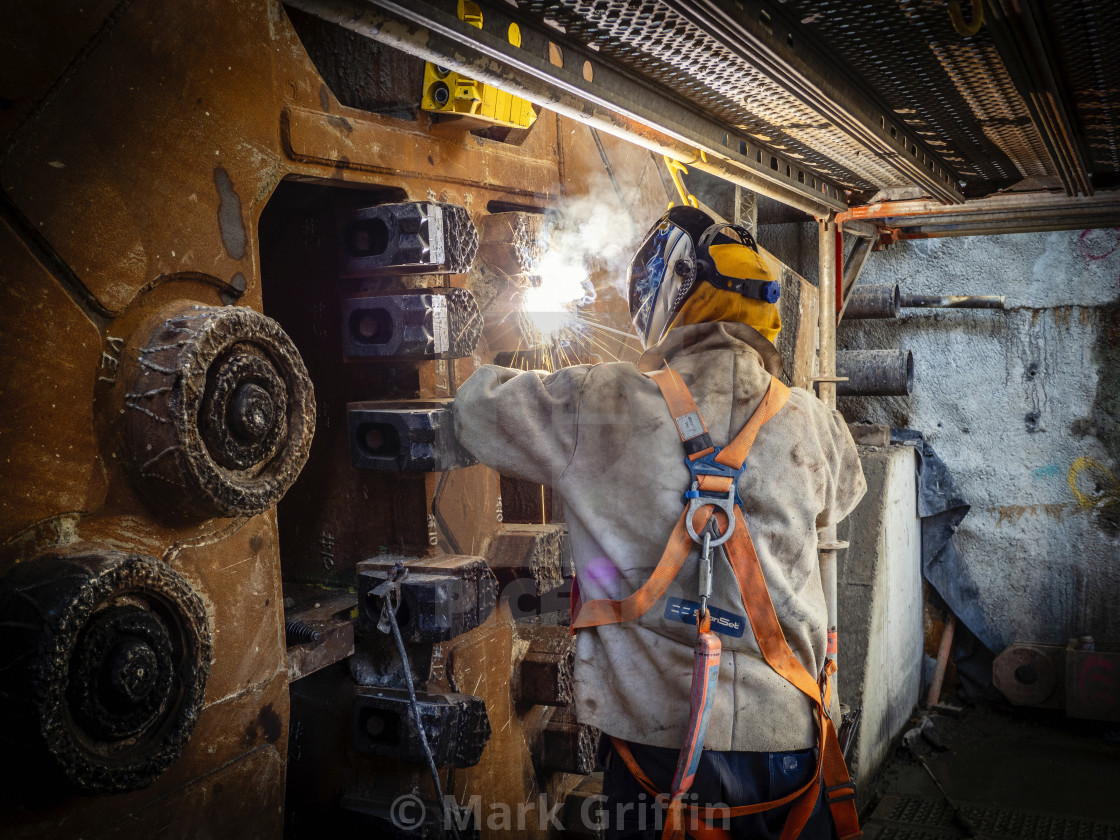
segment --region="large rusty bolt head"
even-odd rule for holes
[[[19,563],[0,583],[0,673],[4,673],[4,689],[0,694],[0,719],[5,720],[5,739],[14,741],[39,775],[33,782],[47,786],[60,780],[88,794],[116,793],[148,787],[183,751],[201,712],[211,657],[211,633],[205,607],[188,582],[169,566],[149,556],[112,551],[94,551],[89,553],[52,555]]]
[[[214,308],[177,301],[144,323],[129,341],[121,364],[126,384],[123,430],[129,457],[125,461],[135,485],[155,509],[176,520],[255,515],[275,505],[293,483],[307,459],[314,431],[315,411],[313,388],[296,347],[275,321],[247,307]]]
[[[170,635],[156,614],[138,603],[128,606],[110,607],[97,613],[84,631],[83,643],[72,665],[74,671],[69,693],[70,708],[86,730],[104,738],[124,738],[136,735],[153,722],[167,701],[173,685],[172,664],[174,660]]]
[[[287,386],[267,357],[251,345],[242,345],[212,366],[207,377],[207,392],[203,399],[200,421],[204,441],[212,458],[222,466],[231,470],[248,470],[274,456],[287,433]]]

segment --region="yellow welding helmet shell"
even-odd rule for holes
[[[704,283],[698,283],[684,302],[669,329],[689,324],[722,321],[743,323],[754,328],[773,344],[782,328],[778,305]],[[709,252],[719,273],[733,278],[772,281],[773,277],[759,254],[749,247],[738,243],[710,245]]]

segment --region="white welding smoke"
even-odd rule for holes
[[[630,208],[623,206],[618,194],[628,195],[625,187],[616,188],[606,176],[594,181],[586,194],[564,198],[544,233],[540,245],[541,256],[533,273],[539,277],[539,284],[526,290],[523,297],[523,311],[542,339],[554,341],[566,330],[579,331],[578,310],[593,303],[597,299],[596,278],[624,291],[626,270],[643,230],[632,217]]]

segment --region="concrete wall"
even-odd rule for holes
[[[868,782],[885,756],[890,742],[905,726],[919,695],[923,644],[920,562],[921,531],[916,511],[916,456],[912,446],[892,446],[887,448],[861,447],[861,458],[869,490],[854,513],[838,528],[842,539],[850,540],[850,548],[840,554],[838,589],[839,632],[838,685],[841,702],[863,709],[856,743],[848,759],[862,802],[870,793]]]
[[[922,430],[951,470],[972,507],[957,533],[958,544],[981,590],[981,606],[990,620],[994,651],[1015,640],[1058,642],[1085,631],[1103,640],[1120,641],[1120,464],[1120,313],[1117,300],[1120,269],[1120,229],[947,239],[905,243],[872,255],[860,283],[900,283],[904,293],[1006,294],[1010,310],[907,310],[898,322],[854,321],[840,325],[839,349],[906,347],[914,352],[915,392],[908,398],[841,399],[840,407],[850,421],[867,420]]]

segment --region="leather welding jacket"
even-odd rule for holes
[[[504,474],[551,486],[562,498],[582,600],[625,598],[649,578],[683,509],[682,495],[691,480],[680,438],[657,384],[640,372],[670,366],[681,375],[696,401],[715,445],[724,447],[753,415],[781,363],[775,348],[752,328],[738,323],[718,322],[677,327],[633,364],[617,363],[569,367],[550,373],[483,366],[458,389],[453,406],[458,440],[481,461]],[[819,674],[825,661],[827,618],[817,552],[817,530],[848,516],[867,489],[856,449],[842,417],[805,390],[794,388],[786,405],[759,433],[738,484],[744,514],[777,615],[789,645],[811,674]],[[689,712],[695,626],[679,619],[681,601],[698,602],[698,552],[694,550],[668,592],[640,620],[579,630],[577,635],[574,682],[577,719],[615,737],[652,746],[681,747]],[[725,553],[714,548],[713,629],[719,631],[724,653],[704,749],[769,752],[805,749],[816,743],[811,702],[762,660]]]

